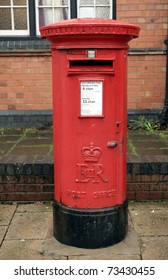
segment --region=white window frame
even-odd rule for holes
[[[80,0],[77,0],[77,17],[81,16],[80,15],[80,8],[83,7],[87,7],[85,8],[91,7],[89,8],[93,7],[94,9],[94,14],[93,16],[95,19],[96,15],[96,8],[99,7],[109,7],[110,11],[110,15],[109,19],[112,19],[113,15],[113,14],[112,10],[113,11],[112,7],[113,3],[113,0],[109,0],[109,5],[100,4],[96,4],[96,0],[93,0],[93,5],[86,4],[84,5],[80,5]],[[86,16],[82,17],[84,18],[85,17],[86,19],[87,15],[87,13]]]
[[[11,19],[12,29],[10,30],[0,30],[0,36],[23,36],[28,35],[30,34],[29,27],[29,9],[28,0],[26,0],[26,7],[25,5],[21,6],[13,5],[13,0],[10,0],[11,3],[9,7],[9,5],[3,6],[0,5],[0,8],[10,8],[11,10]],[[27,29],[25,30],[15,30],[14,27],[14,9],[17,8],[27,8]]]
[[[55,17],[54,10],[56,8],[68,7],[68,19],[70,19],[70,0],[68,0],[68,5],[66,6],[58,5],[57,7],[54,3],[54,0],[52,0],[52,6],[50,5],[43,5],[45,6],[38,5],[38,0],[35,0],[36,18],[36,34],[39,35],[40,35],[39,28],[39,11],[40,7],[43,8],[51,8],[52,10],[52,19],[51,24],[55,22],[56,22],[54,18]]]

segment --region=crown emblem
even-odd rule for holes
[[[101,148],[97,147],[94,147],[94,143],[90,143],[89,147],[83,147],[81,151],[83,157],[85,162],[98,162],[100,157],[102,153]]]

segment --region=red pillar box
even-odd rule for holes
[[[53,78],[53,116],[54,138],[54,167],[55,179],[54,206],[54,235],[57,240],[65,244],[85,248],[94,248],[105,247],[123,240],[127,232],[127,211],[126,188],[126,137],[127,115],[127,57],[128,41],[139,36],[139,27],[130,24],[106,19],[72,19],[40,28],[41,36],[51,42]]]

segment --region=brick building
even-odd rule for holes
[[[52,93],[51,70],[51,56],[48,42],[44,41],[39,38],[39,27],[48,23],[70,18],[79,17],[104,17],[116,19],[138,25],[141,28],[140,37],[130,43],[128,66],[128,111],[129,115],[142,114],[150,114],[157,116],[164,106],[166,78],[166,45],[164,42],[168,37],[168,4],[167,0],[104,0],[77,0],[1,0],[0,3],[0,108],[0,127],[19,126],[17,127],[42,126],[52,121]]]

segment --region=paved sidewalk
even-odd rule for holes
[[[0,260],[9,259],[9,260],[28,259],[42,260],[59,259],[124,259],[129,260],[144,259],[168,260],[168,200],[160,202],[154,202],[150,201],[146,202],[129,202],[129,230],[125,240],[116,245],[101,249],[82,249],[64,245],[55,240],[52,235],[52,203],[47,203],[43,204],[39,202],[32,204],[0,204]],[[27,177],[34,176],[53,176],[53,171],[51,167],[53,164],[52,130],[41,130],[31,129],[23,130],[0,130],[0,175],[2,180],[1,185],[1,198],[3,192],[9,189],[9,181],[3,182],[4,177],[18,180],[26,174]],[[151,182],[152,188],[157,189],[159,185],[158,179],[162,180],[158,192],[162,192],[166,196],[167,191],[168,167],[168,130],[163,132],[159,131],[153,134],[147,134],[144,132],[132,131],[128,131],[128,149],[127,156],[128,172],[133,172],[138,176],[142,174],[143,178],[150,180],[151,178],[156,181]],[[21,193],[23,187],[23,196],[25,197],[26,188],[22,182],[14,184],[11,182],[12,192],[16,191]],[[139,189],[138,194],[142,187],[142,181],[138,185]],[[145,188],[149,189],[147,182]],[[146,174],[151,174],[148,179]],[[33,187],[35,183],[31,183]]]
[[[97,260],[101,259],[122,260],[147,260],[151,259],[160,260],[168,260],[168,202],[135,202],[129,202],[129,230],[125,240],[116,245],[101,249],[82,249],[64,245],[55,240],[52,235],[52,203],[44,204],[37,203],[35,204],[20,204],[6,205],[0,204],[0,260],[22,260],[26,259],[33,260],[49,260],[53,259],[58,260],[86,260],[93,259]]]
[[[31,129],[0,129],[0,163],[8,162],[13,163],[19,162],[20,163],[27,163],[25,162],[33,163],[46,162],[53,163],[53,133],[52,128],[41,130],[33,128]],[[128,130],[127,149],[127,156],[128,162],[136,161],[140,162],[144,162],[144,160],[150,161],[151,160],[157,162],[168,162],[168,129],[164,131],[156,131],[153,133],[148,133],[142,130]]]

